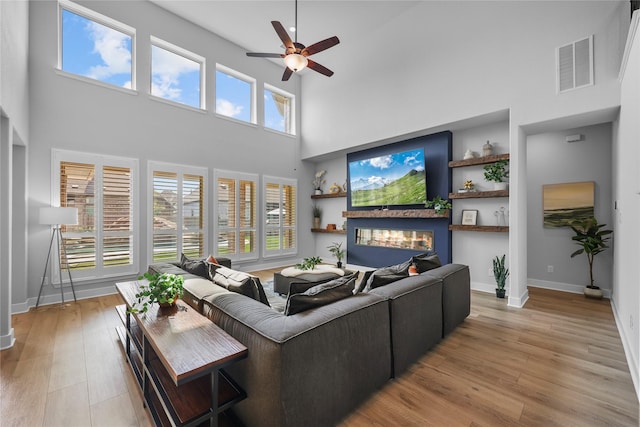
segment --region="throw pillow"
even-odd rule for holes
[[[363,292],[366,286],[367,282],[375,270],[368,270],[363,273],[363,277],[354,291],[354,295],[356,293]]]
[[[366,292],[377,287],[383,286],[409,276],[408,270],[412,263],[410,259],[406,262],[378,269],[373,272],[367,281],[363,292]]]
[[[219,263],[216,258],[212,255],[209,255],[207,259],[206,260],[207,262],[215,264],[219,264]]]
[[[332,281],[339,277],[334,276],[325,278],[315,281],[309,281],[291,282],[288,295],[299,294],[305,292],[312,287]],[[354,275],[356,279],[359,273],[357,271],[347,275],[341,277],[344,278],[349,278]]]
[[[294,294],[289,293],[284,313],[287,316],[292,315],[314,308],[329,304],[353,295],[353,291],[358,273],[353,275],[345,276],[314,286],[302,293]]]
[[[411,258],[411,262],[415,265],[419,274],[439,267],[442,265],[437,253],[433,251],[414,256]]]
[[[208,270],[207,265],[204,260],[200,259],[191,259],[187,257],[183,252],[181,255],[180,267],[189,273],[205,278],[209,278]]]
[[[209,263],[209,279],[218,285],[223,287],[230,291],[242,294],[270,306],[262,285],[258,277],[242,272],[233,270],[226,267],[211,263]]]

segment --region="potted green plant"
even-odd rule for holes
[[[315,205],[314,205],[312,209],[313,219],[313,228],[316,229],[320,228],[322,210],[319,206]]]
[[[504,298],[506,293],[506,280],[509,275],[509,269],[505,267],[505,260],[506,256],[504,253],[501,257],[497,256],[493,259],[493,271],[494,277],[496,281],[497,286],[496,291],[496,296],[499,298]]]
[[[487,181],[494,183],[494,190],[505,190],[507,187],[507,182],[503,182],[504,179],[508,179],[509,175],[509,171],[507,169],[508,164],[507,160],[498,160],[496,163],[488,164],[483,167],[484,171],[484,176]]]
[[[594,284],[593,271],[593,264],[595,256],[608,248],[607,243],[610,237],[606,237],[614,231],[601,229],[607,224],[599,224],[595,216],[584,220],[572,222],[570,225],[575,234],[572,238],[580,248],[571,254],[572,258],[585,252],[588,260],[590,281],[583,291],[586,297],[602,299],[602,290]]]
[[[345,254],[345,250],[340,246],[342,246],[342,242],[339,243],[335,242],[331,242],[333,243],[329,246],[327,248],[331,254],[335,257],[336,257],[337,261],[336,265],[338,268],[342,268],[342,258],[343,258]]]
[[[319,257],[315,256],[311,257],[304,258],[302,262],[295,265],[296,268],[300,270],[312,270],[314,269],[316,265],[320,264],[323,260]]]
[[[433,208],[436,214],[443,214],[447,210],[452,208],[451,203],[447,199],[443,199],[439,196],[437,196],[432,199],[427,201],[425,204],[425,208]]]
[[[326,182],[324,178],[325,173],[326,175],[326,170],[321,170],[316,172],[313,181],[312,179],[312,183],[314,187],[314,194],[319,195],[323,194],[322,185]]]
[[[137,299],[136,303],[127,311],[130,313],[146,313],[152,303],[157,303],[162,307],[174,305],[177,299],[183,296],[183,286],[184,280],[183,276],[169,273],[156,273],[152,274],[147,272],[143,275],[138,277],[138,280],[147,279],[148,283],[140,286],[140,290],[135,296]]]

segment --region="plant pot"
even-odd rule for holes
[[[161,308],[165,308],[172,307],[176,305],[176,301],[178,300],[179,296],[180,295],[176,295],[175,297],[174,295],[174,302],[172,303],[164,302],[166,303],[158,303]]]
[[[321,228],[320,227],[321,218],[317,217],[314,217],[313,220],[313,228],[317,229]]]
[[[507,289],[500,289],[496,288],[496,297],[499,298],[505,298],[506,290]]]
[[[506,182],[494,182],[494,190],[498,191],[499,190],[506,190],[508,187],[508,183]]]
[[[592,288],[590,287],[585,287],[584,289],[584,293],[585,297],[593,299],[602,299],[603,297],[603,293],[601,289],[597,287]]]
[[[342,263],[343,262],[339,261],[336,263],[336,267],[338,268],[342,268]]]
[[[320,189],[315,189],[314,194],[317,195],[322,195],[323,193],[324,192]]]

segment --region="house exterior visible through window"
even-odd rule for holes
[[[205,183],[207,175],[207,169],[182,166],[156,162],[149,162],[149,170],[152,193],[149,198],[151,206],[149,210],[153,216],[149,218],[150,236],[150,262],[177,261],[183,253],[189,257],[204,257],[207,250],[206,243],[206,215],[205,210],[206,202]]]
[[[152,55],[151,68],[151,95],[197,108],[204,109],[204,72],[205,58],[151,36],[151,51]]]
[[[135,29],[71,2],[60,0],[59,4],[60,18],[59,62],[58,67],[63,71],[119,87],[130,89],[135,89],[135,69],[134,65]]]
[[[66,249],[69,269],[73,272],[74,279],[100,278],[136,273],[138,268],[138,228],[135,214],[138,205],[136,185],[138,164],[137,160],[79,153],[62,150],[53,150],[54,174],[52,182],[55,188],[53,206],[74,207],[78,209],[78,225],[68,225],[61,228]],[[66,262],[61,255],[56,262],[60,262],[63,268],[67,268]],[[53,267],[54,280],[59,281],[58,272]]]
[[[257,212],[257,197],[258,175],[218,170],[214,170],[214,180],[216,187],[216,221],[214,233],[215,237],[215,254],[238,260],[258,259]]]
[[[264,95],[264,126],[267,128],[289,134],[295,134],[293,125],[294,121],[293,107],[294,105],[294,96],[269,85],[265,84]]]
[[[291,179],[263,176],[263,212],[265,220],[263,251],[263,256],[267,257],[272,256],[287,255],[297,253],[297,181]]]
[[[220,115],[229,117],[246,122],[256,124],[255,102],[256,98],[255,79],[219,64],[216,65],[216,103],[215,112]]]

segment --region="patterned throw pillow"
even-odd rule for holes
[[[284,313],[287,316],[292,315],[337,301],[353,295],[353,291],[358,273],[356,271],[353,275],[345,276],[312,287],[301,293],[293,294],[289,293]]]

